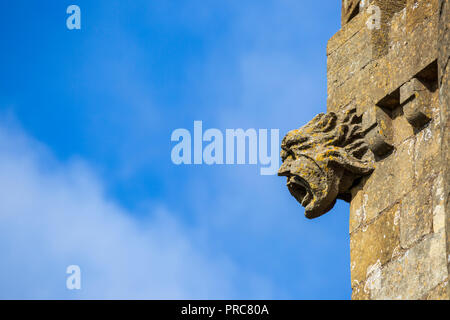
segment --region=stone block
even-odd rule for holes
[[[379,28],[375,28],[372,32],[371,37],[373,52],[373,57],[380,57],[384,56],[389,53],[390,49],[391,35],[391,27],[393,20],[397,13],[401,12],[405,8],[406,4],[406,0],[374,0],[373,4],[379,8],[380,14],[380,21]]]
[[[395,200],[396,200],[392,193],[392,190],[396,183],[394,173],[393,158],[390,157],[382,161],[378,162],[377,161],[375,170],[369,178],[364,186],[364,192],[362,196],[363,201],[362,208],[366,220],[369,221],[376,217],[385,209],[394,204]]]
[[[349,231],[350,234],[354,232],[366,219],[366,210],[365,205],[367,204],[363,201],[367,201],[367,196],[363,199],[364,192],[362,188],[363,182],[358,185],[351,190],[352,195],[352,199],[350,205]]]
[[[416,128],[420,128],[430,121],[432,116],[431,105],[431,93],[421,81],[416,78],[414,78],[409,81],[400,87],[400,102],[403,106],[403,111],[406,118],[410,124]]]
[[[390,156],[376,163],[376,167],[374,171],[367,181],[364,186],[364,193],[362,196],[365,201],[365,214],[368,221],[372,219],[385,209],[391,206],[398,201],[408,192],[414,188],[414,139],[408,139],[401,144]]]
[[[427,180],[436,175],[442,170],[440,164],[441,157],[440,153],[441,141],[441,133],[438,124],[433,121],[416,135],[416,142],[414,154],[415,158],[415,172],[416,180],[419,181]]]
[[[448,276],[446,252],[446,246],[444,233],[440,233],[431,235],[407,251],[400,257],[390,262],[384,266],[379,265],[374,268],[366,281],[365,289],[370,292],[371,299],[419,299],[425,296],[442,282],[446,281]]]
[[[395,184],[393,185],[391,190],[392,196],[395,200],[398,200],[411,190],[413,189],[415,182],[415,177],[414,173],[415,163],[414,155],[415,139],[408,139],[398,146],[394,154],[394,159],[393,163],[394,169]]]
[[[409,32],[413,31],[417,25],[433,16],[438,10],[438,4],[439,0],[407,0],[406,11],[406,16],[407,20],[406,31]]]
[[[378,156],[382,156],[387,153],[392,149],[393,142],[392,137],[393,136],[392,129],[392,123],[391,118],[387,111],[380,107],[376,106],[372,106],[366,110],[363,114],[362,119],[362,127],[364,131],[368,131],[365,137],[366,142],[373,153]]]
[[[327,64],[329,72],[328,73],[327,82],[329,87],[335,87],[339,86],[358,72],[367,66],[372,61],[372,52],[371,43],[365,39],[371,36],[368,28],[362,28],[342,46],[336,49],[333,53],[328,56]]]
[[[392,111],[392,122],[393,142],[394,146],[397,146],[404,142],[407,139],[414,136],[414,132],[413,128],[404,116],[402,107],[399,106]]]
[[[389,261],[398,249],[400,245],[399,234],[399,217],[400,213],[398,204],[383,213],[369,225],[363,227],[351,235],[350,242],[351,265],[352,287],[364,281],[372,266],[378,263],[382,265]]]
[[[436,233],[443,231],[445,229],[446,221],[445,201],[446,199],[444,173],[442,173],[433,181],[432,192],[432,204],[433,226],[433,232]]]
[[[400,240],[402,248],[406,249],[412,246],[416,242],[428,234],[432,232],[432,224],[433,220],[432,209],[432,203],[431,190],[432,186],[430,182],[426,182],[416,187],[402,199],[401,205],[400,224]]]
[[[367,15],[364,13],[358,15],[348,23],[342,26],[342,28],[334,34],[327,44],[327,56],[330,56],[333,52],[347,43],[351,39],[361,30],[366,27],[366,23]]]

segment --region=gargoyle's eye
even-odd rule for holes
[[[299,135],[297,134],[287,141],[285,142],[287,148],[291,148],[293,146],[303,145],[309,141],[309,137],[305,135]]]
[[[281,157],[283,162],[287,159],[290,158],[294,160],[296,157],[295,158],[295,153],[290,149],[282,149],[281,153],[280,154]]]
[[[293,157],[291,158],[295,160],[296,159],[296,155],[294,151],[291,149],[289,149],[289,154],[287,155]]]

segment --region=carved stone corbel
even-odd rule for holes
[[[400,104],[403,105],[403,112],[406,118],[411,125],[417,129],[423,126],[431,120],[431,109],[430,105],[431,101],[431,93],[425,85],[417,78],[413,78],[402,86],[400,88]]]
[[[370,149],[375,155],[379,156],[383,156],[391,150],[393,146],[393,142],[392,121],[390,116],[387,111],[382,108],[378,106],[374,105],[366,110],[363,114],[362,119],[362,128],[365,134],[364,138]]]

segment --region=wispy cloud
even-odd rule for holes
[[[266,289],[266,297],[270,294],[264,281],[258,282],[258,277],[250,275],[247,280],[240,278],[233,263],[225,257],[213,252],[208,252],[197,245],[191,230],[178,221],[163,207],[156,207],[143,219],[135,220],[132,215],[103,194],[101,183],[82,160],[73,160],[68,163],[58,163],[44,146],[28,137],[22,130],[3,123],[0,127],[0,251],[2,256],[0,267],[0,298],[214,298],[237,297],[236,283],[247,282],[257,290]],[[82,272],[82,290],[78,292],[68,291],[65,287],[65,268],[72,264],[80,265]]]

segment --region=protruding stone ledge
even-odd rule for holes
[[[382,156],[391,151],[393,146],[392,121],[390,116],[387,111],[382,108],[377,106],[372,107],[367,109],[364,113],[362,117],[362,126],[365,133],[365,137],[364,138],[370,149],[374,154],[378,156]]]
[[[420,128],[426,124],[431,120],[432,114],[430,103],[431,98],[431,94],[427,87],[417,78],[413,78],[402,86],[400,88],[400,102],[403,106],[404,115],[410,124],[416,128]]]

